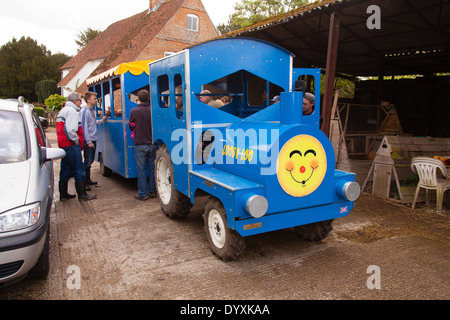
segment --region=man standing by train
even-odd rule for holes
[[[83,107],[81,111],[81,120],[84,137],[84,165],[86,177],[87,190],[90,190],[89,185],[97,185],[97,182],[91,180],[91,166],[94,161],[97,139],[97,125],[106,122],[106,115],[101,120],[97,120],[93,107],[97,105],[97,93],[93,92],[86,92],[84,96],[84,100],[86,101],[86,106]]]
[[[136,200],[146,200],[150,197],[155,199],[156,195],[155,177],[154,172],[157,146],[153,144],[152,133],[152,128],[151,107],[149,102],[150,98],[150,93],[146,90],[142,90],[138,92],[138,107],[132,109],[130,113],[129,124],[130,131],[134,131],[135,157],[138,176],[138,195],[134,196]],[[147,162],[149,166],[149,179],[147,182],[146,167]]]
[[[61,201],[67,200],[76,197],[68,193],[68,182],[71,177],[75,177],[75,186],[79,201],[86,201],[96,199],[96,195],[88,195],[86,192],[86,178],[83,164],[81,151],[83,147],[83,133],[79,113],[82,100],[78,93],[72,93],[68,95],[68,100],[57,116],[56,126],[58,146],[66,151],[66,155],[61,161],[59,188]]]

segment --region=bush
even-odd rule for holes
[[[62,106],[67,100],[66,98],[61,96],[57,94],[54,94],[50,96],[45,100],[45,104],[49,109],[53,109],[54,111],[58,111],[60,110]]]
[[[36,107],[36,105],[34,108],[36,111],[38,115],[38,116],[45,117],[45,109],[40,107]]]

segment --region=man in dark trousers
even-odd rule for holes
[[[157,146],[153,144],[152,135],[152,128],[151,107],[149,102],[150,98],[150,93],[146,90],[141,90],[138,94],[138,106],[130,111],[129,126],[130,130],[134,132],[135,156],[138,175],[138,194],[134,197],[138,200],[146,200],[150,197],[155,199],[156,195],[155,178],[154,171]],[[147,182],[146,167],[147,162],[149,166],[149,179]]]
[[[81,151],[83,148],[83,134],[79,112],[82,100],[78,93],[71,93],[63,109],[58,113],[57,118],[56,126],[58,146],[66,151],[66,155],[61,161],[60,178],[59,182],[60,200],[63,201],[76,197],[68,193],[68,181],[71,177],[75,177],[75,185],[79,201],[86,201],[96,199],[96,195],[90,195],[86,193],[86,178]]]

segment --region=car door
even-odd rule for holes
[[[32,155],[32,159],[34,168],[32,170],[36,169],[36,174],[30,178],[35,179],[34,183],[30,180],[30,196],[38,201],[41,201],[41,210],[48,214],[51,208],[53,197],[54,186],[53,163],[52,161],[44,161],[40,147],[50,147],[50,145],[37,115],[33,109],[32,115],[34,134],[30,134],[30,143],[35,145],[36,154]]]

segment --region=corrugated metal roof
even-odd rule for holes
[[[416,74],[428,74],[444,72],[450,72],[450,0],[321,0],[265,20],[245,28],[225,34],[223,37],[252,37],[272,42],[296,54],[295,67],[318,67],[325,68],[327,54],[330,17],[333,12],[339,13],[341,21],[337,62],[337,72],[358,76],[387,75]],[[366,22],[373,13],[367,9],[373,4],[380,9],[380,29],[369,29]]]

